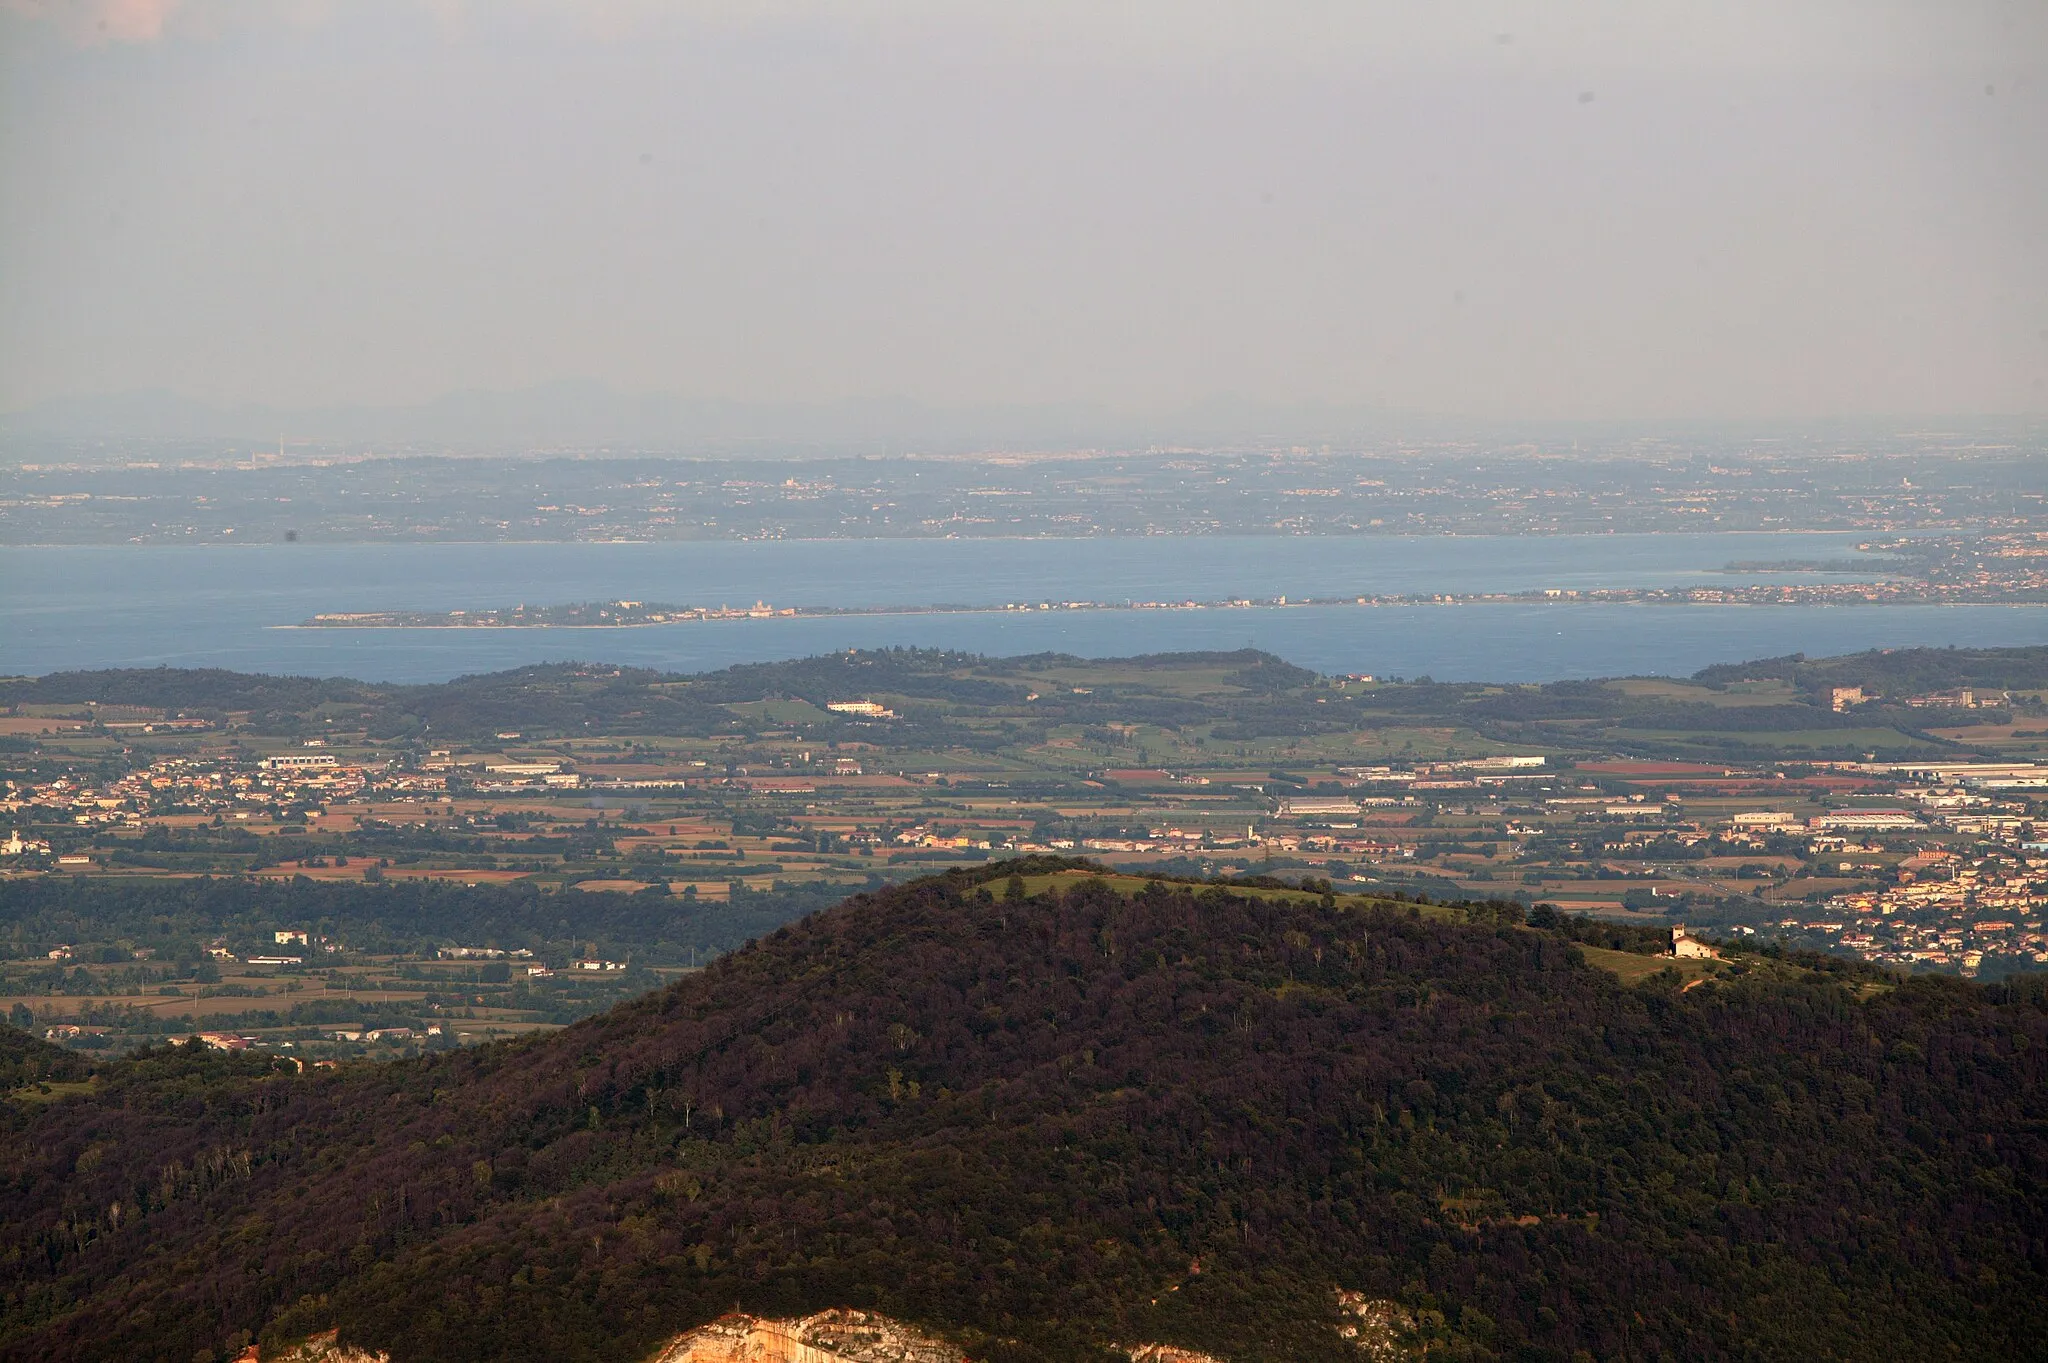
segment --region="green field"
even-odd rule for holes
[[[1681,959],[1664,956],[1653,956],[1582,945],[1580,949],[1588,964],[1613,973],[1625,984],[1639,984],[1665,971],[1674,971],[1687,982],[1713,977],[1722,973],[1723,963],[1710,959],[1690,958]]]
[[[27,1104],[37,1105],[53,1103],[65,1098],[89,1094],[96,1092],[100,1084],[97,1075],[82,1080],[66,1081],[48,1081],[27,1085],[13,1090],[5,1096],[11,1100]]]
[[[1026,895],[1036,896],[1050,889],[1068,887],[1085,880],[1098,879],[1122,896],[1134,894],[1161,879],[1125,873],[1101,873],[1083,870],[1064,870],[1023,876]],[[1367,895],[1337,894],[1332,896],[1338,908],[1351,909],[1381,908],[1397,910],[1414,910],[1423,916],[1448,921],[1464,921],[1465,915],[1456,909],[1436,904],[1418,904]],[[1233,893],[1278,902],[1319,902],[1323,896],[1315,891],[1250,885],[1229,885]]]

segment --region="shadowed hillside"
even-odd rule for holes
[[[1400,1302],[1437,1358],[2042,1357],[2048,1026],[2041,1002],[1958,983],[1751,958],[1699,988],[1664,973],[1633,989],[1589,964],[1567,930],[1524,927],[1510,906],[1458,910],[1154,883],[1127,895],[1080,875],[1030,897],[998,867],[859,896],[723,959],[699,976],[548,1037],[383,1066],[300,1074],[287,1062],[174,1048],[103,1066],[90,1094],[8,1105],[4,1115],[4,1358],[194,1360],[259,1335],[282,1341],[332,1326],[395,1360],[640,1359],[662,1339],[734,1308],[789,1316],[841,1305],[879,1310],[960,1341],[979,1359],[1104,1359],[1107,1341],[1165,1340],[1239,1363],[1336,1357],[1334,1288]]]

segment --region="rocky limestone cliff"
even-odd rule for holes
[[[878,1313],[836,1308],[798,1319],[768,1319],[735,1312],[677,1336],[661,1347],[646,1363],[973,1363],[959,1348]],[[1338,1332],[1370,1363],[1402,1363],[1419,1355],[1409,1346],[1417,1324],[1413,1316],[1394,1302],[1366,1298],[1362,1294],[1338,1291],[1336,1301],[1346,1320]],[[330,1330],[282,1352],[261,1356],[253,1346],[237,1363],[391,1363],[390,1355],[339,1343],[337,1331]],[[1230,1363],[1217,1356],[1160,1342],[1115,1346],[1135,1363]]]
[[[1397,1363],[1418,1356],[1418,1350],[1413,1346],[1418,1324],[1413,1314],[1395,1302],[1368,1298],[1362,1294],[1339,1289],[1336,1293],[1337,1306],[1347,1319],[1339,1329],[1340,1335],[1349,1341],[1372,1363]]]
[[[878,1314],[855,1310],[832,1310],[795,1320],[773,1320],[733,1313],[674,1338],[650,1359],[648,1363],[969,1363],[959,1349]]]
[[[279,1352],[263,1357],[253,1345],[236,1363],[268,1363],[390,1363],[390,1356],[383,1352],[370,1352],[355,1346],[340,1344],[337,1330],[329,1330]]]

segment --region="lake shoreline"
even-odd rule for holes
[[[85,668],[177,666],[419,682],[582,658],[684,673],[859,648],[936,648],[1001,657],[1044,652],[1101,657],[1256,648],[1321,671],[1526,681],[1693,671],[1729,659],[1923,645],[2048,644],[2048,613],[2016,605],[1853,601],[1872,587],[1798,574],[1728,575],[1733,559],[1842,559],[1846,536],[1772,531],[1766,556],[1757,532],[1669,535],[1438,537],[1169,537],[1042,540],[838,540],[635,545],[630,553],[588,543],[375,546],[241,545],[218,555],[151,546],[40,551],[0,548],[0,672],[30,675]],[[614,603],[731,602],[727,618],[687,620],[687,630],[585,619],[512,622],[452,624],[446,613],[472,603]],[[357,602],[410,621],[407,627],[305,627],[298,623]],[[756,603],[807,603],[803,614],[755,616]],[[1785,589],[1826,596],[1830,605],[1783,599]]]

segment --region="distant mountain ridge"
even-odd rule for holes
[[[658,731],[677,735],[743,731],[748,722],[726,707],[737,702],[798,696],[821,706],[849,695],[883,695],[932,704],[905,711],[896,739],[918,732],[940,746],[960,740],[970,716],[1019,716],[1028,701],[1030,724],[1126,722],[1139,715],[1173,726],[1205,720],[1229,725],[1226,734],[1327,733],[1364,721],[1413,723],[1426,717],[1466,725],[1495,741],[1647,756],[1767,755],[1772,734],[1831,732],[1842,736],[1833,748],[1804,748],[1799,756],[1856,759],[1874,751],[1888,760],[1935,751],[1967,756],[1973,748],[1926,734],[1927,712],[1903,703],[1915,693],[1949,686],[2022,690],[2048,685],[2048,648],[1874,650],[1827,659],[1783,658],[1711,667],[1698,674],[1694,698],[1629,694],[1593,679],[1504,687],[1482,682],[1385,681],[1363,698],[1336,705],[1316,673],[1257,650],[1157,654],[1110,661],[1134,673],[1114,686],[1035,695],[1032,667],[1081,660],[1052,655],[994,658],[935,648],[854,650],[688,675],[595,664],[537,664],[437,683],[393,684],[159,667],[52,673],[38,678],[0,678],[0,706],[49,703],[134,705],[224,719],[240,711],[259,732],[298,733],[317,704],[348,705],[372,737],[478,741],[512,728],[532,738]],[[1720,688],[1761,677],[1787,681],[1791,689],[1765,703],[1723,709],[1704,703]],[[1208,692],[1189,695],[1166,686],[1175,670],[1204,666],[1219,670]],[[1828,686],[1868,685],[1872,702],[1852,713],[1831,708]],[[812,732],[827,735],[855,718],[836,714]],[[1874,724],[1889,727],[1893,738],[1873,739]],[[1533,725],[1571,720],[1571,730]],[[1727,735],[1701,743],[1700,730]]]

